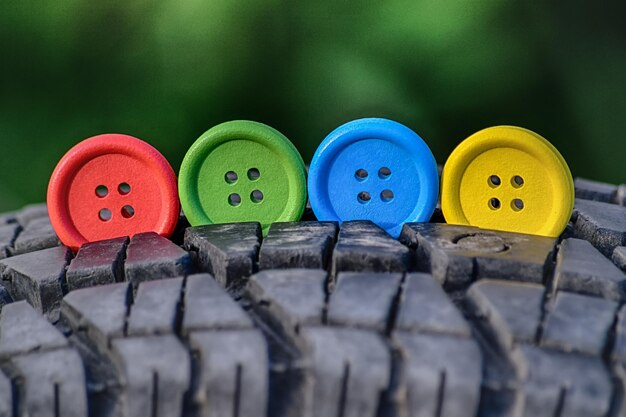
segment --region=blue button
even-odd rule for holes
[[[420,136],[402,124],[390,120],[378,118],[367,118],[351,121],[337,128],[326,137],[315,152],[309,170],[308,187],[311,206],[317,218],[324,221],[370,220],[385,230],[393,237],[398,237],[404,223],[429,221],[436,206],[439,189],[438,171],[432,152]]]

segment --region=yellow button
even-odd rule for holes
[[[574,204],[574,186],[569,167],[557,149],[541,136],[529,130],[513,126],[497,126],[482,130],[470,136],[455,149],[447,160],[442,173],[441,207],[447,223],[476,226],[482,228],[555,237],[561,234],[569,221]]]

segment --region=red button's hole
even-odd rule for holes
[[[104,208],[100,210],[98,215],[100,220],[103,221],[108,221],[112,218],[112,214],[110,210],[106,208]]]
[[[119,194],[124,195],[130,193],[131,189],[130,185],[129,184],[124,182],[124,183],[119,184],[118,189]]]
[[[95,192],[98,197],[102,198],[108,195],[108,189],[106,186],[102,185],[98,185],[96,188]]]
[[[133,207],[129,205],[122,206],[121,213],[124,218],[130,218],[134,216],[135,212],[134,208]]]

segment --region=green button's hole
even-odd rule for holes
[[[380,194],[380,197],[383,202],[389,202],[393,200],[394,196],[394,192],[388,189],[384,189]]]
[[[228,201],[231,206],[236,206],[240,205],[241,201],[241,198],[239,194],[233,193],[228,196]]]
[[[124,195],[130,193],[131,189],[130,185],[129,184],[124,182],[124,183],[119,184],[118,189],[119,194]]]
[[[95,191],[97,196],[101,198],[106,197],[104,196],[108,195],[108,189],[106,186],[102,185],[98,185]]]
[[[524,180],[521,176],[517,175],[516,175],[512,177],[511,182],[512,186],[515,188],[519,188],[523,186],[524,184]]]
[[[365,191],[361,191],[357,196],[357,200],[362,204],[365,204],[369,202],[371,200],[371,196],[369,192]]]
[[[514,211],[520,211],[524,209],[524,202],[520,199],[515,199],[511,201],[511,206]]]
[[[259,203],[262,201],[263,201],[264,196],[263,193],[259,190],[253,190],[250,195],[251,200],[255,203]]]
[[[98,215],[100,220],[103,221],[108,221],[111,219],[112,215],[111,211],[109,209],[105,208],[104,208],[100,210]]]
[[[491,210],[496,210],[500,209],[501,205],[500,200],[496,198],[491,198],[488,203],[489,208],[493,209]]]
[[[488,179],[488,183],[490,187],[495,188],[501,185],[501,179],[496,175],[491,175]]]
[[[135,212],[135,211],[133,207],[129,205],[122,206],[121,213],[124,218],[131,218],[134,216]]]
[[[383,167],[379,169],[378,174],[379,178],[384,179],[385,179],[389,178],[391,174],[391,170],[387,167]]]
[[[225,175],[224,177],[226,182],[230,184],[234,184],[238,179],[236,172],[232,171],[228,171]]]
[[[359,181],[364,181],[368,176],[368,172],[364,169],[358,169],[355,173],[355,178]]]
[[[252,168],[248,170],[247,174],[248,178],[252,181],[259,179],[260,175],[260,173],[258,169],[256,168]]]

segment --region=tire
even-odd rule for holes
[[[249,223],[188,227],[182,217],[172,241],[151,233],[87,244],[75,254],[58,244],[43,204],[0,216],[0,416],[273,416],[425,416],[432,417],[503,416],[625,416],[624,392],[626,353],[626,188],[577,179],[577,200],[571,223],[559,239],[492,231],[444,224],[438,212],[430,223],[406,224],[398,241],[371,223],[356,221],[342,224],[315,221],[309,212],[307,221],[274,224],[263,240],[259,224]]]

